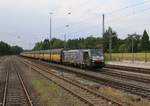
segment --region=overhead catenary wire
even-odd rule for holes
[[[87,27],[89,28],[86,27],[86,29],[82,29],[84,28],[74,31],[76,32],[70,32],[69,35],[79,35],[79,33],[83,32],[84,34],[84,30],[90,29],[91,26]],[[150,8],[145,8],[147,9],[143,9],[137,12],[135,12],[129,15],[124,15],[124,17],[128,17],[139,14],[139,13],[146,12],[148,10],[150,10]],[[124,18],[118,18],[114,20],[113,19],[111,23],[114,22],[119,21],[117,20],[122,20]],[[94,28],[98,25],[93,25],[96,26],[92,28]],[[109,23],[111,21],[106,22]],[[92,35],[94,34],[89,34]],[[76,25],[75,24],[75,26],[76,26]],[[86,32],[87,32],[87,31],[86,30]]]
[[[144,1],[130,5],[123,7],[119,9],[113,10],[112,12],[104,13],[107,15],[108,13],[108,15],[120,12],[122,12],[122,10],[130,9],[131,8],[135,8],[136,7],[137,8],[139,6],[143,6],[145,4],[150,3],[150,0],[146,0],[148,1]],[[139,11],[133,12],[127,15],[123,15],[125,16],[123,17],[118,17],[112,20],[108,20],[107,23],[109,22],[113,22],[118,21],[124,19],[124,17],[129,17],[133,16],[146,11],[150,9],[148,8],[140,10]],[[74,28],[77,24],[78,27],[81,23],[72,23],[70,24],[71,26],[70,30],[71,28],[72,30],[72,25]],[[75,31],[75,35],[77,33],[83,32],[84,29],[82,28],[83,29],[79,29],[79,31]],[[84,20],[90,19],[91,17],[86,18],[88,17],[84,18]],[[64,29],[62,28],[64,27],[60,28],[60,29]],[[82,21],[81,19],[80,21]],[[72,31],[71,33],[73,33]],[[83,20],[83,17],[82,18]]]
[[[141,13],[145,12],[149,10],[150,10],[150,6],[149,8],[146,8],[138,11],[130,14],[128,15],[124,15],[124,17],[128,17],[140,14]],[[77,31],[74,33],[78,33],[82,31],[83,33],[83,29],[81,29]],[[119,18],[118,18],[115,20],[112,21],[115,22],[119,20]],[[107,21],[107,23],[108,23],[108,22]]]
[[[134,16],[145,12],[150,10],[150,6],[149,8],[147,8],[140,10],[136,12],[134,12],[128,15],[123,15],[122,17],[118,17],[114,19],[108,21],[108,22],[113,23],[117,21],[119,21],[127,18],[128,17]],[[121,18],[124,17],[126,18]]]
[[[108,15],[112,15],[114,13],[120,12],[126,9],[138,7],[136,6],[140,6],[149,2],[150,4],[150,0],[146,0],[148,1],[145,1],[138,3],[130,5],[117,9],[110,12],[107,12],[104,14]]]
[[[106,22],[111,23],[109,22],[113,23],[119,20],[125,19],[122,17],[126,17],[125,18],[133,16],[142,12],[144,12],[148,10],[149,10],[149,6],[148,4],[148,8],[142,9],[137,11],[133,10],[135,11],[131,10],[133,11],[128,14],[124,14],[126,13],[123,14],[123,13],[123,11],[126,12],[124,10],[137,7],[138,6],[140,6],[144,4],[150,3],[150,0],[147,0],[139,3],[138,3],[123,7],[119,9],[114,10],[111,12],[105,13],[106,17],[107,15],[108,21]],[[112,15],[111,17],[110,19],[110,14],[113,15],[114,16],[114,13],[120,13],[118,12],[122,13],[123,15],[120,14],[122,16],[115,17],[112,18]]]

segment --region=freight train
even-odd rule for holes
[[[27,52],[23,52],[19,55],[26,57],[37,59],[44,60],[55,63],[63,64],[67,65],[71,65],[83,68],[89,67],[93,68],[93,67],[97,68],[101,68],[105,66],[104,57],[103,49],[81,49],[71,50],[57,49],[53,49],[51,50],[47,50],[35,51]]]

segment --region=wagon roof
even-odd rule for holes
[[[54,49],[50,50],[44,50],[36,51],[24,52],[22,52],[26,54],[39,53],[49,53],[50,51],[53,52],[60,52],[64,49]]]

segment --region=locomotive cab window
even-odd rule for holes
[[[103,51],[100,49],[92,49],[91,51],[91,55],[94,56],[102,56],[103,55]]]

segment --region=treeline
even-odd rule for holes
[[[0,55],[13,55],[18,54],[24,50],[20,47],[18,46],[11,46],[8,44],[2,41],[0,41]]]
[[[56,48],[62,48],[66,47],[68,49],[73,49],[88,48],[102,48],[102,44],[99,42],[102,42],[102,39],[100,38],[96,38],[91,36],[91,37],[84,38],[74,39],[70,39],[66,42],[65,42],[62,40],[54,38],[51,40],[51,41],[50,43],[48,39],[43,40],[45,41],[38,42],[36,43],[34,48],[32,49],[35,50],[45,50],[50,49],[50,44],[51,44],[53,49]]]
[[[117,32],[113,31],[111,27],[109,27],[104,34],[102,38],[98,37],[92,37],[92,36],[85,38],[74,39],[70,39],[66,42],[65,42],[62,40],[54,38],[50,41],[47,39],[43,40],[45,41],[37,42],[34,47],[33,50],[45,50],[50,49],[50,44],[51,46],[51,48],[64,48],[64,47],[68,49],[74,49],[91,48],[103,48],[105,52],[109,52],[109,45],[111,41],[111,47],[112,52],[116,53],[123,52],[132,52],[133,49],[133,52],[146,52],[150,51],[150,43],[148,34],[146,30],[145,29],[142,35],[134,33],[135,34],[128,34],[126,38],[124,39],[122,39],[118,38],[118,36]]]

